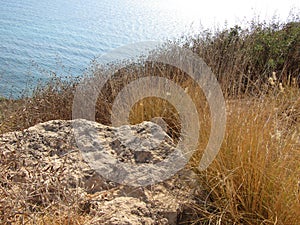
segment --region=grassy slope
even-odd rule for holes
[[[196,53],[210,66],[220,82],[226,99],[228,119],[226,133],[219,155],[209,169],[203,172],[197,172],[199,181],[203,184],[206,189],[196,197],[208,200],[192,207],[199,212],[199,219],[193,222],[205,224],[211,223],[230,224],[300,224],[300,195],[299,191],[300,169],[300,93],[299,89],[300,57],[300,27],[296,18],[296,22],[283,25],[273,24],[256,24],[249,30],[242,30],[237,26],[230,29],[218,32],[214,35],[203,33],[197,38],[186,37],[186,44]],[[34,97],[20,100],[0,100],[0,133],[27,128],[37,123],[53,119],[71,119],[74,87],[76,86],[76,81],[63,82],[56,77],[52,81],[36,90]],[[131,115],[132,122],[136,123],[163,114],[170,128],[169,133],[176,139],[180,125],[172,107],[167,105],[163,100],[149,99],[136,105]],[[136,66],[130,66],[127,70],[121,71],[105,88],[98,100],[96,117],[99,122],[109,124],[111,104],[116,93],[131,80],[137,78],[140,68]],[[164,77],[170,77],[183,87],[190,86],[189,94],[196,96],[193,100],[197,102],[202,95],[198,89],[194,87],[192,81],[181,79],[186,75],[172,68],[159,65],[153,65],[154,70],[141,68],[145,75],[160,71]],[[207,109],[202,104],[197,106],[202,113],[200,120],[202,124],[200,133],[201,137],[208,137],[209,123],[205,122],[209,116]],[[201,157],[201,148],[195,156],[191,165]],[[73,224],[78,224],[82,219],[82,215],[78,215],[79,220],[74,219]],[[0,188],[0,199],[6,193]],[[63,219],[67,216],[62,213],[58,213]],[[53,220],[55,225],[61,219]],[[271,72],[276,71],[276,79]],[[205,140],[199,146],[205,146]],[[47,214],[47,220],[52,217]],[[72,218],[76,218],[72,213]]]

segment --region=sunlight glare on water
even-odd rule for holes
[[[294,0],[288,0],[283,3],[269,0],[242,1],[232,0],[226,1],[212,0],[208,1],[188,0],[145,0],[141,1],[135,0],[70,0],[66,1],[56,0],[51,1],[29,0],[2,0],[0,10],[0,96],[17,96],[26,87],[27,83],[33,83],[39,79],[44,80],[49,78],[50,70],[60,76],[81,76],[92,60],[120,46],[142,41],[162,41],[177,38],[184,34],[196,33],[203,28],[213,29],[219,26],[224,26],[225,22],[229,26],[236,24],[241,24],[245,16],[248,20],[259,14],[262,20],[270,17],[275,13],[279,14],[284,20],[292,7],[299,7],[299,3]]]

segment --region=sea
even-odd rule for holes
[[[193,33],[197,27],[197,18],[174,8],[172,0],[50,0],[1,0],[0,15],[0,97],[8,97],[17,98],[24,95],[38,83],[45,81],[52,76],[70,76],[79,77],[83,75],[92,62],[100,56],[122,46],[143,41],[158,41],[175,40],[188,33]]]

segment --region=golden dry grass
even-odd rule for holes
[[[194,197],[199,199],[199,204],[192,206],[199,214],[199,220],[192,219],[191,223],[208,224],[300,224],[300,197],[299,193],[300,167],[300,90],[294,87],[286,87],[282,93],[278,86],[269,86],[268,94],[257,97],[245,97],[241,99],[226,99],[227,117],[226,132],[223,144],[217,157],[211,166],[205,172],[198,172],[198,179],[204,190]],[[30,210],[20,215],[13,211],[7,211],[1,215],[3,222],[10,214],[20,225],[24,221],[28,221],[32,224],[81,224],[90,220],[89,216],[80,211],[79,206],[73,203],[69,207],[64,204],[74,202],[74,198],[69,201],[61,201],[49,203],[52,207],[44,209],[37,213],[29,214]],[[170,135],[176,140],[180,127],[178,116],[174,107],[164,100],[155,98],[146,98],[135,104],[131,113],[131,122],[136,123],[156,117],[166,118]],[[35,109],[30,101],[37,102],[30,99],[11,101],[5,101],[2,105],[13,111],[16,114],[10,114],[9,121],[20,121],[20,111],[24,112],[23,116],[30,115],[25,121],[32,117],[37,121],[41,122],[47,119],[57,118],[62,111],[54,111],[58,114],[52,114],[56,103],[66,99],[64,105],[68,106],[72,102],[65,96],[54,95],[50,98],[36,97],[38,103],[46,102],[44,110]],[[201,123],[200,137],[205,137],[199,145],[199,150],[191,162],[191,166],[196,165],[208,140],[210,127],[209,111],[202,100],[197,106],[201,112],[199,119]],[[17,197],[21,200],[22,192],[7,195],[6,191],[0,191],[1,197],[4,201],[3,205],[8,205],[6,201],[13,202]],[[193,85],[186,81],[185,85],[190,87],[189,92],[195,100],[203,97],[197,88],[193,89]],[[1,165],[1,171],[5,171],[4,167],[8,165],[3,161]],[[69,112],[64,118],[69,119]],[[29,203],[24,199],[24,205]],[[109,109],[111,104],[105,105]],[[108,115],[103,119],[108,120]],[[29,204],[25,208],[30,209]],[[197,168],[193,169],[197,172]]]
[[[276,97],[266,96],[260,99],[246,99],[242,101],[228,101],[228,118],[226,135],[218,156],[207,171],[197,173],[200,181],[206,188],[206,200],[196,207],[204,216],[201,221],[214,224],[300,224],[300,188],[299,184],[300,178],[300,127],[299,116],[300,104],[299,91],[294,89],[292,93]]]
[[[121,89],[133,80],[146,76],[156,75],[170,79],[184,89],[188,87],[187,91],[198,109],[201,126],[199,148],[189,165],[197,172],[199,182],[202,186],[202,191],[194,196],[200,202],[192,207],[197,212],[199,219],[194,218],[189,223],[200,224],[274,224],[291,225],[300,224],[300,92],[296,75],[299,70],[299,63],[298,51],[294,52],[292,61],[287,58],[277,80],[271,82],[268,78],[273,76],[269,69],[254,70],[250,56],[244,52],[252,49],[250,44],[255,38],[249,40],[235,36],[228,39],[229,33],[220,33],[216,40],[209,39],[207,43],[202,40],[193,40],[194,44],[193,50],[203,58],[216,74],[226,98],[227,114],[226,134],[218,156],[206,171],[200,173],[196,167],[210,134],[210,115],[208,106],[201,91],[189,77],[178,69],[159,64],[131,65],[117,72],[103,88],[96,105],[96,121],[110,125],[110,115],[113,101]],[[77,81],[63,82],[57,78],[53,78],[48,84],[36,90],[33,97],[16,100],[0,100],[0,133],[24,129],[41,122],[56,119],[71,119],[73,99]],[[2,170],[0,188],[1,209],[0,222],[10,224],[9,220],[15,221],[19,224],[79,224],[88,223],[91,218],[80,209],[75,199],[59,200],[48,203],[37,211],[32,211],[29,203],[24,197],[23,192],[11,192],[1,184],[12,182],[4,179],[8,163],[1,159],[0,170]],[[132,109],[129,120],[134,124],[157,117],[162,117],[167,124],[167,132],[176,142],[179,137],[181,125],[175,108],[163,99],[155,98],[145,98],[136,103]],[[20,203],[20,208],[16,209],[13,205],[16,200]],[[11,206],[11,210],[4,210],[4,206]],[[250,38],[255,34],[251,33]]]

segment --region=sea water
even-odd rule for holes
[[[136,42],[152,40],[161,41],[178,37],[189,30],[190,26],[193,22],[183,15],[168,7],[173,1],[154,0],[54,0],[1,0],[0,15],[0,96],[15,97],[21,94],[27,88],[38,80],[45,80],[54,73],[58,76],[81,76],[93,59],[118,47]]]

